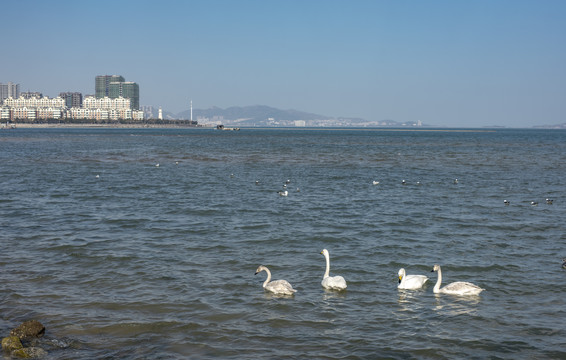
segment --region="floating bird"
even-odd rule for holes
[[[177,165],[180,163],[177,161],[174,163]]]
[[[420,289],[425,284],[429,277],[422,275],[406,275],[405,269],[401,268],[398,272],[399,281],[398,288],[401,289]]]
[[[158,163],[154,166],[159,167],[161,165]]]
[[[374,179],[373,184],[373,185],[377,185],[381,182],[378,181],[375,181]]]
[[[561,261],[563,261],[562,266],[563,269],[566,269],[566,258],[562,258],[564,259]]]
[[[288,281],[284,280],[277,280],[271,281],[271,271],[265,266],[261,265],[256,269],[255,276],[262,271],[266,271],[267,277],[264,283],[263,282],[263,287],[265,290],[278,295],[293,295],[297,290],[293,289],[292,285]]]
[[[326,262],[326,269],[321,284],[325,289],[338,290],[346,290],[347,286],[345,279],[341,276],[329,276],[330,266],[329,253],[327,249],[323,249],[321,252],[322,255],[324,255]]]
[[[259,181],[257,179],[255,182],[255,185],[259,185]]]
[[[418,181],[417,180],[416,185],[421,185],[421,183],[422,182]]]
[[[454,179],[454,184],[458,184],[458,179]]]
[[[95,177],[98,178],[100,178],[100,175],[97,174]]]
[[[504,204],[506,205],[510,205],[510,202],[508,200],[504,200]]]
[[[300,188],[297,187],[296,191],[299,192],[300,192]]]
[[[434,293],[441,293],[455,295],[478,295],[483,289],[474,284],[467,282],[454,282],[447,285],[440,289],[442,278],[441,267],[436,263],[431,271],[432,272],[438,272],[438,278],[433,290]]]
[[[402,185],[406,185],[406,181],[404,180],[402,180]]]
[[[286,189],[287,187],[287,185],[285,184],[283,184],[283,189]]]
[[[538,206],[538,202],[532,201],[531,200],[531,205],[534,206]]]
[[[278,191],[277,193],[281,196],[287,197],[288,195],[288,191],[286,190],[284,191]]]
[[[290,179],[287,179],[286,182],[286,184],[289,184],[291,182]]]
[[[552,205],[553,203],[553,199],[551,199],[547,198],[546,201],[546,202],[548,205]]]

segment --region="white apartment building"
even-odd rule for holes
[[[122,109],[130,108],[130,99],[121,97],[115,98],[104,97],[102,98],[97,98],[93,96],[86,96],[83,101],[83,107],[89,109],[117,110]]]
[[[83,107],[79,108],[75,107],[68,109],[63,98],[59,97],[53,98],[36,96],[29,98],[20,97],[16,99],[10,97],[4,100],[4,104],[0,109],[0,119],[5,120],[30,120],[34,121],[37,119],[76,119],[101,121],[106,120],[144,120],[144,115],[143,111],[130,109],[130,99],[119,97],[114,99],[107,97],[97,99],[93,96],[86,97],[83,102]]]
[[[65,100],[60,97],[53,98],[45,97],[38,98],[38,97],[25,98],[20,96],[19,98],[14,98],[10,97],[4,100],[4,106],[8,107],[17,108],[25,108],[23,107],[32,108],[61,108],[65,107]]]

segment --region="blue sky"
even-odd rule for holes
[[[176,113],[188,109],[190,98],[195,108],[265,105],[333,116],[358,117],[370,120],[422,121],[427,124],[456,127],[497,125],[515,127],[566,123],[566,0],[416,1],[253,0],[145,1],[73,1],[9,1],[2,5],[1,14],[3,31],[0,66],[0,82],[19,82],[22,91],[39,91],[51,97],[62,91],[77,91],[93,95],[95,75],[116,74],[140,84],[140,103]]]

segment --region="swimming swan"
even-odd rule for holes
[[[429,277],[422,275],[406,275],[405,269],[401,268],[398,272],[399,280],[398,289],[420,289],[425,284]]]
[[[438,278],[433,290],[434,293],[440,293],[456,295],[478,295],[483,289],[474,284],[467,282],[454,282],[447,285],[442,288],[440,288],[442,277],[441,269],[439,265],[435,264],[431,272],[438,272]]]
[[[343,290],[347,288],[346,280],[341,276],[332,276],[334,277],[329,276],[330,266],[329,253],[327,249],[323,249],[321,252],[322,255],[324,255],[326,262],[326,270],[323,277],[321,284],[324,288],[334,290]]]
[[[271,281],[271,271],[265,266],[261,265],[256,269],[255,276],[262,271],[267,271],[267,278],[263,284],[263,287],[265,290],[278,295],[293,295],[297,290],[293,289],[291,284],[285,280],[277,280]]]

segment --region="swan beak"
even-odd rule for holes
[[[255,272],[254,276],[255,275],[256,275],[260,272]]]
[[[402,280],[402,276],[399,276],[399,282],[400,284]]]
[[[434,269],[432,269],[431,272],[434,272]]]

